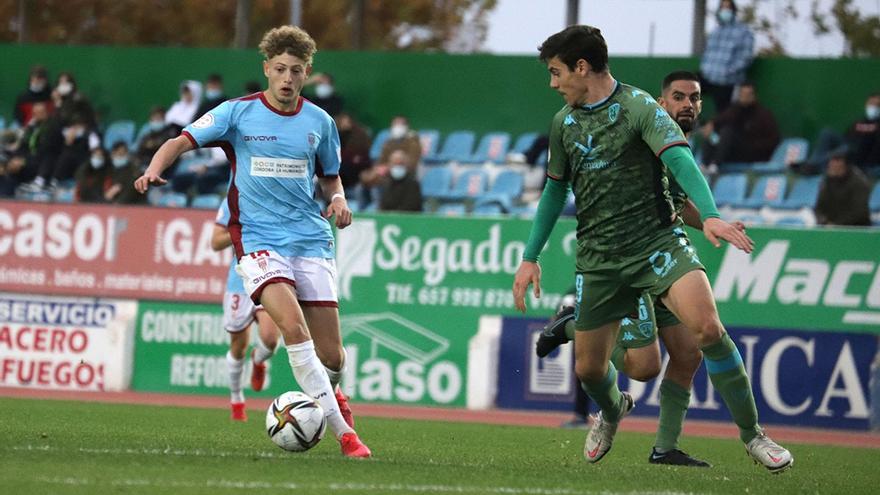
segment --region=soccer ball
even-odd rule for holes
[[[323,410],[319,404],[303,392],[289,391],[275,398],[268,409],[266,417],[266,426],[267,432],[272,441],[284,450],[296,452],[306,451],[318,444],[324,434],[326,427],[326,420]]]

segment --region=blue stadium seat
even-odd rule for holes
[[[522,194],[524,187],[524,177],[518,172],[506,170],[497,175],[494,180],[489,191],[480,197],[475,204],[475,208],[482,205],[497,204],[506,211],[510,211],[515,200]]]
[[[215,194],[202,194],[194,197],[190,206],[194,208],[203,209],[208,209],[213,210],[219,208],[222,201],[221,197]]]
[[[874,186],[873,191],[870,197],[869,202],[869,207],[872,212],[880,212],[880,180]]]
[[[439,165],[428,167],[426,172],[420,180],[423,198],[438,198],[443,196],[449,192],[451,188],[453,175],[451,169],[446,166]]]
[[[133,149],[137,149],[144,138],[151,130],[149,122],[145,122],[147,123],[142,124],[137,132],[133,142]]]
[[[73,203],[75,199],[75,188],[60,188],[55,191],[55,197],[54,199],[56,203]]]
[[[439,206],[436,212],[438,215],[449,216],[461,216],[465,215],[466,211],[465,205],[462,203],[447,203]]]
[[[103,143],[105,149],[110,150],[114,144],[120,141],[125,142],[129,149],[133,148],[135,133],[135,122],[128,120],[119,120],[111,123],[107,128],[104,134]]]
[[[450,133],[445,140],[442,148],[437,158],[440,161],[455,161],[464,162],[469,160],[472,155],[472,150],[474,145],[475,137],[473,132],[461,130]]]
[[[764,206],[776,207],[782,203],[785,196],[787,181],[785,175],[770,175],[761,177],[753,187],[749,197],[742,201],[734,202],[731,206],[747,208],[760,208]]]
[[[158,206],[165,207],[175,207],[182,208],[187,206],[187,197],[185,194],[176,192],[168,192],[160,196],[158,200]]]
[[[516,153],[524,153],[529,150],[534,143],[538,136],[538,133],[534,132],[527,132],[520,135],[516,140],[510,151]]]
[[[810,208],[815,205],[821,181],[821,176],[816,176],[812,177],[802,177],[797,179],[793,186],[791,191],[786,199],[776,207],[786,209],[798,209],[806,207]]]
[[[468,170],[460,174],[456,180],[454,186],[448,193],[441,196],[441,199],[449,201],[462,201],[468,199],[475,199],[482,196],[486,189],[488,178],[485,172],[481,169]]]
[[[6,120],[4,116],[0,115],[0,131],[4,130],[6,127]]]
[[[376,161],[380,157],[383,144],[388,138],[390,133],[389,129],[383,129],[374,137],[369,153],[370,161]]]
[[[794,137],[782,140],[774,151],[769,161],[765,163],[758,163],[754,164],[751,170],[758,173],[768,173],[784,171],[790,164],[805,161],[809,152],[809,142],[804,138]]]
[[[503,132],[493,132],[483,136],[474,154],[468,159],[463,161],[471,163],[478,163],[491,162],[496,164],[504,162],[507,154],[510,142],[510,137],[509,133]]]
[[[496,203],[485,203],[483,204],[479,204],[475,206],[472,212],[473,215],[482,216],[494,216],[501,215],[505,212],[500,205]]]
[[[423,129],[418,132],[422,151],[422,160],[431,160],[436,161],[436,157],[439,146],[440,134],[438,130],[432,129]]]
[[[796,216],[787,216],[777,219],[774,224],[778,226],[804,226],[806,225],[803,218]]]
[[[716,181],[713,188],[713,193],[717,206],[728,206],[743,201],[745,197],[747,184],[747,177],[743,174],[723,174]]]

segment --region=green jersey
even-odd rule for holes
[[[647,92],[618,82],[612,94],[604,100],[595,104],[576,108],[567,105],[555,115],[551,128],[548,174],[551,179],[570,181],[575,196],[578,225],[578,258],[589,252],[623,255],[635,254],[672,224],[673,209],[666,169],[659,156],[668,147],[680,145],[687,146],[687,142],[679,126]]]

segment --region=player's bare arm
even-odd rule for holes
[[[515,306],[522,313],[526,313],[525,296],[528,289],[529,285],[533,286],[534,297],[539,298],[541,293],[541,288],[540,284],[541,276],[541,270],[540,266],[537,262],[524,260],[516,272],[513,287],[513,291]]]
[[[162,186],[168,182],[160,176],[181,154],[194,148],[190,139],[183,135],[174,138],[167,140],[157,151],[154,155],[149,165],[142,176],[135,180],[134,187],[140,193],[146,193],[150,185]]]
[[[231,236],[226,228],[220,225],[215,224],[212,233],[211,242],[211,246],[214,251],[220,251],[232,245]]]
[[[703,223],[700,218],[700,214],[695,205],[690,200],[686,200],[681,212],[682,219],[686,225],[701,231],[703,230]],[[745,224],[741,221],[737,220],[730,223],[738,230],[744,233],[746,230]]]
[[[336,227],[341,229],[346,227],[352,223],[352,212],[348,206],[341,180],[338,176],[333,177],[324,177],[319,179],[323,194],[328,203],[327,209],[323,212],[323,216],[328,219],[335,217],[335,223]]]

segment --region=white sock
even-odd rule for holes
[[[242,372],[245,359],[238,360],[234,358],[231,352],[227,352],[226,359],[229,376],[229,384],[231,395],[230,395],[232,403],[244,403],[244,396],[242,391],[241,380]]]
[[[346,360],[347,356],[345,351],[343,347],[343,355],[342,364],[339,370],[333,370],[325,366],[325,369],[329,379],[332,388],[335,390],[342,378],[345,367]]]
[[[262,363],[266,361],[274,355],[275,349],[270,349],[258,338],[255,346],[253,356],[253,360],[258,364]]]
[[[339,411],[338,404],[326,373],[315,352],[313,342],[310,340],[303,343],[286,346],[291,367],[295,378],[298,384],[306,394],[315,399],[322,407],[329,426],[337,438],[346,433],[354,432],[345,422]]]

